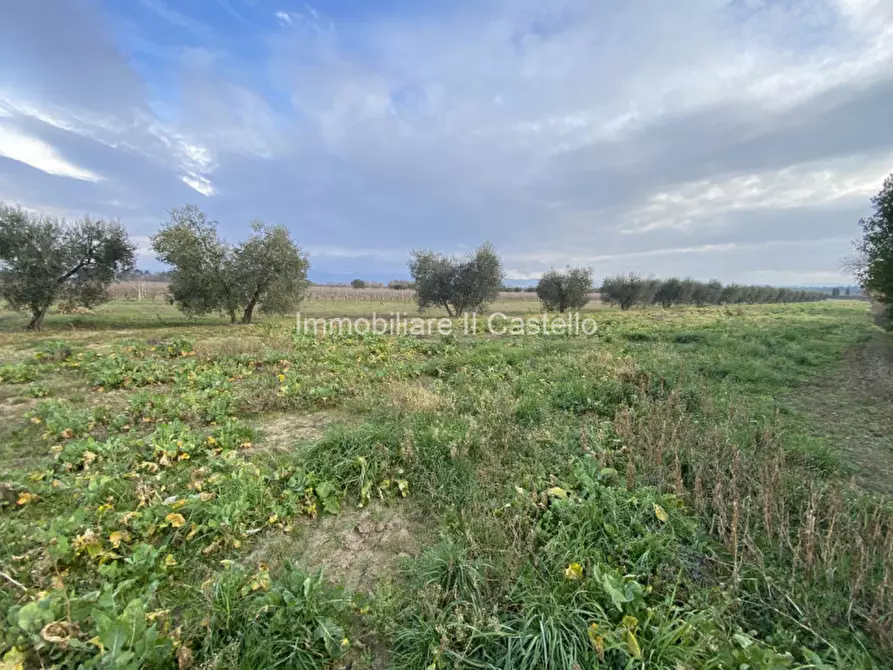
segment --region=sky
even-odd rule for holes
[[[850,283],[840,267],[885,176],[893,171],[893,0],[344,0],[41,0],[4,0],[0,33],[0,200],[60,217],[99,216],[119,219],[140,245],[140,268],[158,269],[148,241],[172,208],[191,203],[203,208],[231,242],[245,237],[252,219],[287,225],[309,256],[315,281],[404,278],[410,250],[429,249],[461,255],[490,240],[502,255],[508,279],[519,283],[568,264],[590,266],[597,278],[621,272],[779,285]]]

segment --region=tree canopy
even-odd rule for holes
[[[259,304],[265,312],[285,313],[297,307],[307,286],[306,274],[309,264],[306,256],[291,238],[289,231],[283,226],[269,226],[259,221],[252,222],[252,233],[246,241],[234,247],[218,236],[217,223],[211,220],[196,206],[189,205],[171,211],[169,220],[152,239],[153,247],[160,261],[173,267],[169,291],[172,301],[186,314],[199,314],[217,311],[227,313],[234,324],[241,312],[241,323],[250,323]]]
[[[265,313],[286,314],[298,308],[308,284],[306,277],[309,264],[307,257],[292,239],[288,229],[282,225],[270,226],[256,220],[252,225],[252,234],[247,240],[236,247],[233,253],[234,257],[236,284],[235,295],[242,309],[241,323],[250,323],[256,306],[260,304]]]
[[[580,309],[586,306],[589,300],[589,295],[592,289],[592,270],[584,267],[568,267],[565,271],[550,270],[542,276],[536,287],[536,293],[546,310],[563,313],[570,309]]]
[[[641,277],[634,273],[605,278],[600,290],[602,301],[611,304],[618,304],[623,311],[629,310],[633,305],[640,304],[646,305],[651,304],[659,288],[659,282],[654,279]]]
[[[32,317],[26,328],[30,330],[40,330],[47,311],[54,302],[62,301],[65,305],[91,307],[108,299],[107,288],[120,273],[133,268],[136,248],[130,241],[122,226],[116,222],[86,217],[71,223],[49,216],[35,214],[0,204],[0,293],[13,309],[30,311]]]
[[[488,242],[466,258],[460,259],[430,251],[414,251],[409,262],[409,269],[416,287],[416,298],[420,310],[435,305],[444,307],[450,316],[481,309],[497,297],[502,285],[503,276],[502,261]]]
[[[889,315],[893,318],[893,173],[885,181],[880,191],[871,201],[876,211],[871,216],[861,219],[862,237],[856,244],[858,256],[853,265],[853,269],[862,287],[880,301],[885,304]]]

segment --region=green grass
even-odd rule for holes
[[[313,337],[296,335],[291,319],[265,319],[252,326],[229,326],[214,318],[186,319],[162,304],[111,303],[92,315],[50,316],[43,334],[17,333],[21,316],[0,316],[0,580],[0,657],[34,666],[82,667],[329,668],[579,668],[884,667],[893,646],[893,512],[889,501],[849,485],[850,467],[835,446],[812,430],[796,391],[836,367],[844,353],[877,336],[865,303],[836,302],[816,304],[597,313],[597,337]],[[406,311],[363,304],[309,304],[308,314],[328,316]],[[339,561],[327,560],[310,539],[333,514],[344,520],[332,541]],[[414,535],[388,537],[393,527],[369,521],[387,505]],[[372,561],[389,568],[363,572]]]

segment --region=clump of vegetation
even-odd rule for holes
[[[459,259],[429,251],[414,251],[408,266],[416,289],[416,298],[421,311],[432,305],[443,307],[450,316],[459,315],[466,312],[479,310],[496,298],[501,288],[504,275],[501,260],[491,245],[485,243],[465,259]]]
[[[563,313],[570,309],[582,309],[589,301],[589,295],[592,289],[592,270],[588,268],[574,267],[568,267],[565,271],[551,270],[545,273],[539,281],[536,288],[537,295],[546,310]]]
[[[71,306],[92,307],[108,299],[107,289],[120,273],[133,268],[135,247],[119,223],[86,217],[71,224],[49,216],[37,215],[0,203],[0,294],[14,310],[29,310],[31,317],[26,329],[40,330],[48,310],[57,300]]]

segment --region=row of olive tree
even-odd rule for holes
[[[228,314],[231,322],[250,323],[257,307],[269,313],[287,313],[297,308],[307,286],[308,259],[284,226],[269,226],[255,220],[248,239],[234,246],[220,237],[216,223],[192,205],[172,210],[168,220],[151,241],[158,259],[171,267],[169,289],[170,301],[191,316],[213,312]],[[14,309],[30,310],[32,317],[27,329],[39,330],[49,307],[56,302],[91,307],[108,298],[107,287],[115,279],[133,270],[136,248],[119,223],[86,218],[69,225],[54,218],[0,205],[0,293]],[[414,251],[408,264],[420,311],[432,306],[443,307],[450,316],[481,309],[497,298],[504,279],[503,263],[489,242],[463,259],[430,251]],[[632,274],[607,278],[601,288],[602,299],[626,310],[635,305],[694,305],[789,302],[823,299],[823,293],[762,286],[741,286],[674,278],[661,281]],[[592,272],[589,268],[570,267],[545,273],[535,289],[546,310],[562,312],[586,306],[592,287]]]
[[[717,280],[703,282],[692,279],[670,278],[664,280],[641,276],[632,273],[605,278],[600,291],[603,302],[620,306],[621,310],[627,310],[636,305],[644,306],[659,305],[666,308],[683,305],[705,306],[712,305],[788,303],[817,301],[826,299],[828,295],[820,291],[808,291],[782,287],[730,284],[725,286]]]
[[[170,219],[151,240],[158,259],[171,266],[169,292],[171,299],[183,312],[191,315],[215,312],[228,314],[231,322],[250,323],[257,307],[272,313],[286,313],[298,306],[307,285],[308,257],[293,241],[287,228],[254,222],[248,239],[236,245],[229,244],[218,236],[217,225],[195,206],[171,210]],[[92,307],[108,299],[108,285],[134,268],[136,246],[119,223],[86,217],[72,223],[0,204],[0,294],[14,310],[30,311],[32,317],[25,329],[40,330],[49,307],[58,302],[67,307]]]

